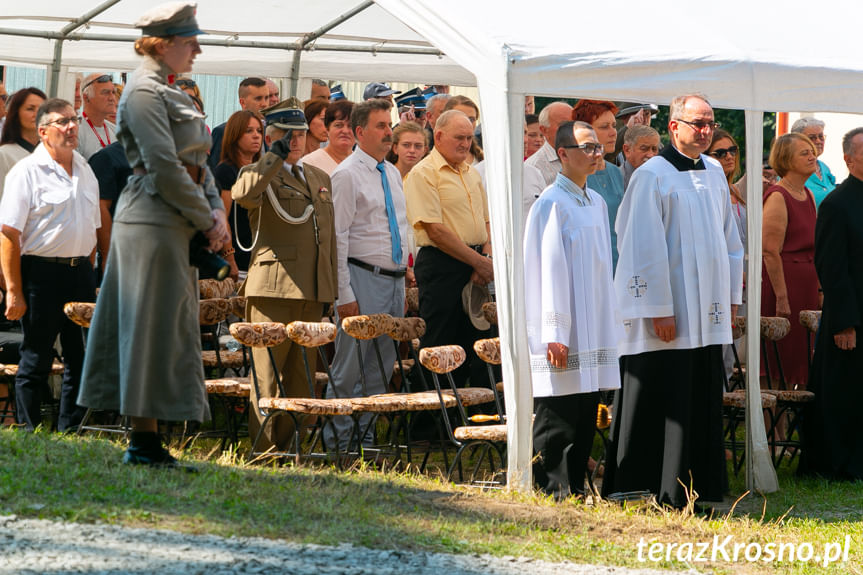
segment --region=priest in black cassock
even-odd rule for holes
[[[863,128],[856,128],[843,137],[843,153],[849,172],[849,177],[824,199],[819,208],[815,234],[815,264],[824,297],[822,318],[818,335],[808,389],[816,394],[815,406],[804,422],[804,449],[799,469],[803,473],[813,473],[834,479],[863,480],[863,429],[860,411],[863,406],[863,348],[859,345],[858,334],[863,322]]]
[[[722,430],[722,400],[724,377],[721,345],[732,343],[731,321],[742,298],[743,248],[732,212],[726,178],[718,162],[705,154],[716,126],[712,108],[702,95],[689,95],[676,98],[671,104],[669,127],[672,143],[634,172],[619,210],[616,223],[620,256],[614,282],[624,335],[618,346],[621,361],[622,383],[614,402],[612,445],[608,454],[603,494],[646,490],[655,494],[658,501],[680,509],[687,504],[686,490],[692,487],[704,501],[721,501],[728,486]]]

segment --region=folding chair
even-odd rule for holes
[[[235,304],[229,299],[221,298],[200,299],[200,313],[199,322],[206,337],[202,338],[212,342],[213,350],[202,350],[202,360],[205,371],[208,375],[217,374],[217,377],[224,377],[228,370],[233,371],[236,376],[241,377],[247,374],[249,364],[247,351],[243,349],[233,351],[222,349],[219,340],[219,327],[235,309]]]
[[[799,320],[800,324],[807,328],[806,336],[808,365],[811,371],[814,348],[813,340],[817,335],[821,320],[822,310],[801,310],[799,313]]]
[[[335,435],[332,418],[338,415],[353,415],[353,409],[350,399],[319,399],[314,397],[314,379],[311,372],[306,349],[312,347],[320,347],[335,340],[336,326],[329,323],[293,322],[288,326],[275,322],[238,322],[230,325],[231,333],[237,341],[248,347],[263,347],[267,349],[280,397],[262,397],[254,357],[250,358],[251,382],[255,389],[258,403],[250,408],[256,409],[264,419],[249,451],[248,461],[258,456],[291,457],[298,463],[304,458],[332,460],[341,467],[341,459],[337,441],[334,455],[328,451],[319,429],[328,424]],[[290,336],[295,343],[301,345],[309,386],[310,398],[287,397],[271,348],[284,342]],[[294,440],[293,451],[275,452],[258,452],[256,448],[268,423],[273,419],[285,415],[291,418],[294,424]],[[303,451],[302,434],[307,431],[304,427],[314,427],[311,440]],[[317,443],[321,444],[322,452],[314,452]],[[324,423],[313,426],[319,417],[323,419]]]
[[[387,314],[373,314],[349,317],[342,320],[342,328],[345,334],[354,339],[359,366],[363,397],[350,398],[354,411],[354,417],[358,432],[356,449],[360,450],[365,439],[372,433],[372,448],[381,456],[391,455],[393,467],[400,461],[402,448],[398,440],[399,422],[404,419],[405,414],[429,402],[410,402],[408,396],[398,393],[369,394],[367,377],[371,377],[369,367],[364,364],[361,341],[369,341],[375,352],[378,373],[384,390],[390,388],[379,346],[378,338],[387,335],[411,339],[418,333],[424,333],[425,323],[421,318],[395,318]],[[406,368],[400,357],[398,345],[396,341],[396,366],[401,374],[406,374]],[[382,440],[378,433],[378,424],[382,417],[388,421],[388,429]],[[411,458],[410,447],[410,440],[406,446],[409,462]],[[369,450],[363,447],[364,452]]]
[[[725,379],[725,389],[723,393],[723,407],[725,447],[732,453],[733,470],[736,475],[742,467],[745,461],[745,450],[743,442],[737,438],[737,432],[741,425],[745,425],[746,401],[745,397],[746,373],[746,368],[742,366],[733,341],[743,336],[746,332],[746,316],[736,316],[732,322],[732,350],[734,354],[735,364],[734,371],[730,379]],[[777,403],[775,397],[764,391],[760,391],[760,401],[768,438],[773,446],[772,440],[775,426],[775,410]]]
[[[208,331],[212,336],[215,346],[215,350],[202,350],[202,358],[205,374],[215,371],[219,377],[205,379],[205,385],[213,415],[212,428],[208,430],[198,430],[195,424],[194,436],[198,438],[220,438],[220,451],[224,450],[230,440],[232,446],[239,443],[239,424],[247,413],[250,384],[248,376],[239,376],[244,365],[248,364],[246,350],[227,352],[219,349],[218,336],[218,328],[233,310],[231,300],[219,297],[199,300],[199,322],[203,330]],[[181,445],[186,445],[186,439],[190,434],[186,423],[180,437]],[[223,427],[219,427],[214,415],[220,411],[224,419]],[[227,369],[233,369],[238,377],[226,377]],[[228,354],[239,356],[239,361],[226,356]]]
[[[235,290],[235,281],[231,278],[225,278],[224,280],[206,279],[199,280],[200,300],[219,298],[224,299],[231,297]]]
[[[76,433],[80,435],[87,431],[122,435],[124,440],[131,430],[129,418],[117,413],[113,414],[106,414],[106,418],[110,418],[111,423],[87,425],[94,413],[93,409],[88,407]],[[81,327],[82,337],[86,346],[86,330],[90,327],[96,304],[87,302],[69,302],[64,305],[64,313],[72,322]]]
[[[732,374],[727,382],[726,391],[734,391],[745,387],[746,379],[746,368],[742,365],[736,345],[734,342],[745,335],[746,327],[745,316],[735,316],[732,321],[732,340],[731,347],[734,359],[734,366]]]
[[[787,318],[775,317],[761,317],[761,348],[768,388],[763,391],[776,397],[777,405],[774,420],[774,435],[773,448],[774,466],[778,467],[781,463],[785,454],[789,453],[792,459],[797,455],[802,445],[799,435],[803,432],[800,423],[801,413],[809,407],[815,400],[815,394],[806,390],[788,389],[782,368],[781,360],[776,342],[787,336],[790,331],[790,322]],[[777,368],[779,389],[772,389],[773,380],[768,359],[768,347],[772,347]],[[782,418],[786,418],[785,438],[779,438],[778,434]],[[775,454],[775,447],[781,447],[780,454]],[[798,435],[798,439],[792,439],[795,431]]]
[[[407,308],[406,315],[410,317],[417,316],[419,312],[419,303],[418,288],[414,287],[409,287],[405,289],[405,300]]]
[[[477,474],[487,455],[492,478],[501,471],[494,465],[493,451],[497,453],[502,464],[504,455],[500,445],[501,433],[505,443],[506,433],[505,424],[482,426],[470,426],[465,406],[494,402],[495,391],[483,387],[457,388],[451,374],[466,360],[466,353],[462,347],[457,345],[448,345],[421,349],[419,355],[420,363],[431,372],[434,386],[440,400],[443,421],[451,443],[458,448],[455,457],[447,470],[447,479],[451,480],[457,468],[459,472],[459,481],[463,483],[464,479],[461,463],[461,456],[468,447],[476,446],[481,448],[481,456],[475,465],[470,477],[470,483],[489,486],[498,483],[494,481],[477,481]],[[453,397],[460,425],[454,428],[450,420],[445,404],[445,396]],[[445,375],[450,388],[444,391],[439,383],[438,375]],[[498,413],[498,422],[502,416]]]

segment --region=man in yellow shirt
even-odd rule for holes
[[[421,347],[455,344],[461,345],[469,355],[465,364],[454,373],[456,383],[462,387],[470,372],[474,384],[485,383],[481,364],[472,370],[468,367],[476,357],[473,351],[473,342],[488,335],[474,327],[463,308],[461,294],[468,281],[484,286],[493,280],[487,199],[479,173],[466,162],[473,137],[473,127],[466,115],[458,110],[443,112],[436,122],[434,136],[435,147],[429,155],[417,164],[409,174],[405,184],[408,220],[413,229],[419,250],[415,266],[415,271],[419,293],[419,311],[428,326]]]

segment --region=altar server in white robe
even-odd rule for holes
[[[622,386],[614,402],[612,441],[603,488],[605,494],[645,489],[655,493],[658,501],[681,509],[687,502],[685,490],[693,487],[703,501],[721,501],[728,485],[722,435],[722,399],[724,378],[721,345],[731,343],[731,320],[742,297],[743,249],[732,214],[726,179],[718,162],[702,153],[708,149],[715,124],[712,108],[702,95],[677,97],[671,104],[669,127],[672,143],[634,172],[615,222],[620,255],[614,285],[625,334],[620,343]]]
[[[604,151],[591,125],[583,122],[566,122],[559,127],[554,147],[561,161],[561,171],[532,206],[527,220],[524,245],[525,265],[526,311],[535,412],[534,447],[538,456],[534,465],[534,478],[539,487],[557,498],[584,493],[586,468],[595,432],[599,390],[619,389],[620,379],[616,347],[620,331],[616,316],[612,280],[612,264],[607,206],[601,196],[586,186],[586,177],[595,171]]]

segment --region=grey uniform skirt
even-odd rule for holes
[[[88,337],[84,368],[78,403],[83,406],[117,411],[124,415],[173,421],[204,421],[209,415],[202,362],[199,322],[199,294],[196,269],[189,264],[189,242],[195,231],[191,226],[185,227],[116,222],[113,227],[108,262]]]

